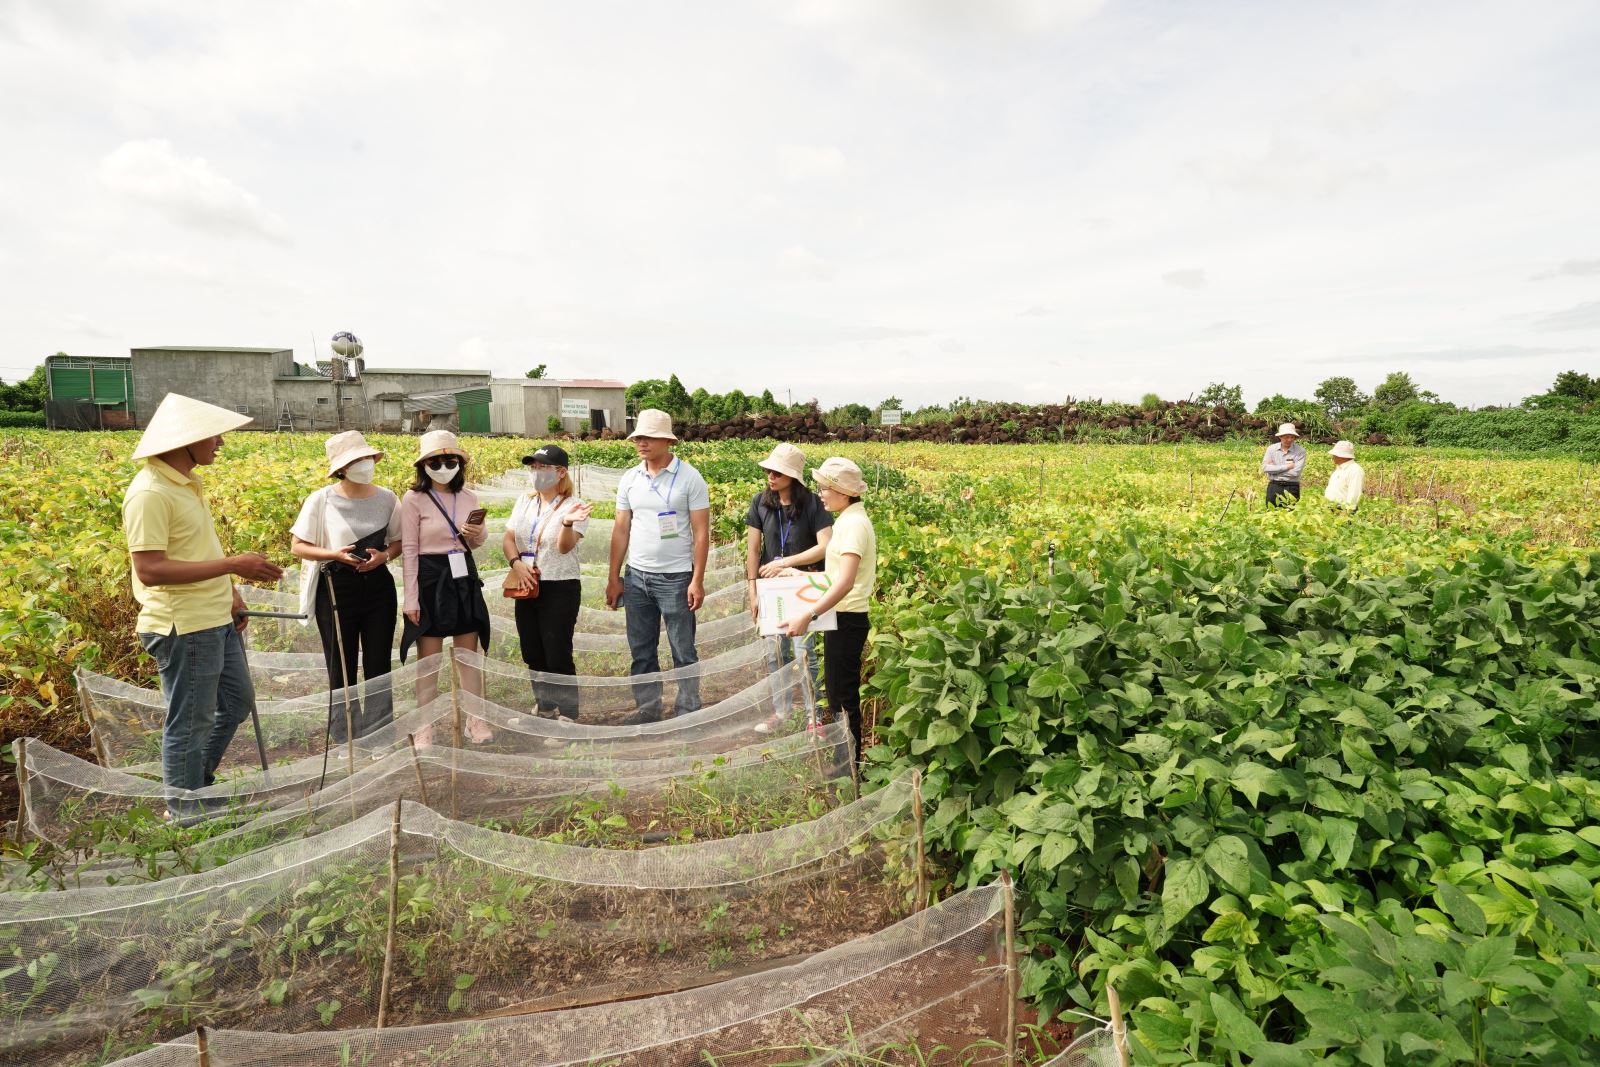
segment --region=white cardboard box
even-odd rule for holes
[[[831,580],[823,572],[807,572],[799,576],[757,579],[758,617],[759,633],[763,636],[776,636],[781,623],[809,611],[831,587]],[[809,627],[809,631],[829,631],[838,629],[836,611],[829,610],[818,617]]]

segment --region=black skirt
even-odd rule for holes
[[[464,578],[452,578],[447,554],[420,555],[418,559],[418,579],[419,622],[414,623],[407,617],[402,633],[399,654],[400,663],[404,663],[411,645],[420,637],[444,638],[474,632],[479,635],[479,651],[487,655],[490,639],[490,619],[475,561],[471,553],[465,553],[468,572]]]

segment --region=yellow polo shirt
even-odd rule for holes
[[[835,606],[835,610],[846,612],[867,612],[875,586],[876,572],[876,541],[874,528],[863,506],[858,502],[847,507],[835,517],[832,534],[825,553],[825,572],[836,581],[840,571],[840,556],[852,553],[860,558],[856,578],[850,592]]]
[[[183,475],[159,458],[150,458],[128,486],[123,499],[123,526],[129,552],[163,550],[169,560],[205,561],[225,558],[203,492],[203,483],[196,474]],[[226,575],[193,583],[147,587],[134,575],[132,579],[133,594],[141,607],[136,630],[141,633],[181,635],[228,624],[232,619],[232,578]]]

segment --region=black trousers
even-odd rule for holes
[[[857,748],[856,759],[860,760],[863,741],[860,702],[861,664],[869,629],[868,612],[837,612],[838,629],[823,632],[823,653],[824,683],[829,704],[835,716],[846,715]]]
[[[539,597],[528,600],[517,600],[514,607],[522,659],[530,670],[557,675],[576,676],[576,670],[573,652],[574,634],[581,602],[581,580],[541,581]],[[555,711],[569,719],[576,720],[579,715],[578,686],[544,680],[535,680],[533,686],[536,702],[541,708]]]
[[[1294,505],[1301,498],[1301,485],[1297,482],[1286,482],[1269,480],[1267,484],[1266,500],[1267,506],[1289,507]]]
[[[391,723],[393,716],[392,692],[387,682],[372,684],[390,673],[397,611],[397,595],[393,577],[385,566],[363,574],[347,569],[330,577],[319,572],[315,612],[331,688],[336,691],[355,684],[358,663],[367,682],[365,698],[355,691],[348,692],[355,737],[361,737]],[[337,741],[347,740],[345,693],[336,693],[333,701],[331,735]],[[334,601],[338,606],[338,636],[342,638],[343,661],[335,638]],[[348,663],[352,677],[347,679],[342,668]]]

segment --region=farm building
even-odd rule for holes
[[[443,406],[409,405],[408,397],[473,388],[482,390],[486,407],[490,371],[405,368],[365,368],[350,376],[342,363],[337,379],[330,364],[314,367],[295,361],[293,349],[187,346],[157,346],[132,349],[129,357],[49,357],[45,376],[50,389],[47,414],[52,429],[133,428],[142,427],[167,392],[177,392],[252,416],[252,429],[333,430],[339,428],[399,430],[418,428],[429,420],[413,417],[419,412],[446,414],[454,425],[455,401]]]

